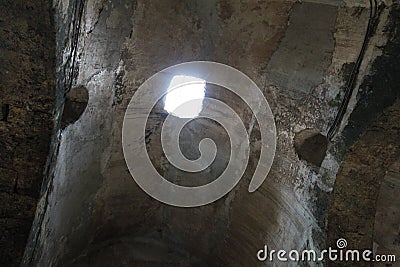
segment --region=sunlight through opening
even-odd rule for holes
[[[202,109],[205,93],[206,81],[202,79],[190,76],[178,75],[173,77],[167,90],[167,93],[165,97],[164,109],[169,113],[180,118],[193,118],[198,116]],[[190,100],[190,104],[182,105],[188,102]]]

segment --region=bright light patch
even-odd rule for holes
[[[165,99],[164,109],[171,114],[178,117],[183,118],[193,118],[199,115],[202,109],[205,93],[206,81],[195,77],[179,75],[173,77],[167,90],[167,93]]]

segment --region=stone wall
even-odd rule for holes
[[[56,0],[54,4],[57,14],[58,96],[76,86],[85,86],[89,93],[89,104],[79,120],[56,133],[44,189],[24,263],[41,265],[96,265],[175,266],[179,264],[197,266],[257,266],[256,252],[266,244],[276,249],[322,249],[325,245],[327,217],[331,193],[341,159],[348,148],[334,143],[320,167],[307,163],[296,155],[293,142],[296,133],[309,127],[325,134],[338,108],[349,70],[356,60],[364,38],[369,12],[365,1],[230,1],[221,0],[199,1],[184,1],[172,0],[158,1],[90,0],[83,2]],[[171,65],[192,60],[211,60],[231,65],[248,75],[262,90],[274,113],[278,134],[277,152],[272,170],[259,190],[251,194],[247,192],[248,182],[257,160],[257,135],[252,138],[254,147],[248,172],[236,188],[223,198],[210,205],[194,209],[177,208],[161,204],[144,193],[132,180],[123,158],[121,142],[122,121],[128,102],[139,86],[153,74]],[[392,4],[387,1],[383,7],[376,33],[370,42],[361,65],[357,88],[371,70],[387,41],[386,29]],[[351,104],[352,109],[357,102],[357,95],[353,96]],[[295,34],[301,28],[301,37]]]
[[[2,1],[0,7],[0,150],[0,266],[18,266],[21,260],[29,234],[40,192],[46,160],[49,150],[50,139],[53,126],[53,113],[55,101],[55,34],[52,17],[50,1]]]

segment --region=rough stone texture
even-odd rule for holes
[[[359,136],[375,119],[384,109],[392,105],[400,96],[399,83],[400,85],[400,64],[397,63],[400,62],[400,3],[395,1],[389,12],[386,10],[382,12],[381,17],[388,16],[388,25],[378,25],[377,33],[384,32],[389,37],[385,45],[374,39],[373,42],[378,42],[376,45],[379,55],[372,66],[368,67],[368,71],[364,79],[359,82],[359,89],[355,96],[357,100],[348,117],[348,123],[344,126],[342,138],[346,148],[350,147]]]
[[[400,208],[398,204],[400,203],[400,159],[399,158],[389,169],[383,179],[380,187],[379,194],[376,205],[376,210],[374,226],[374,250],[377,254],[384,255],[395,255],[397,260],[400,253]],[[375,266],[395,266],[395,263],[376,263]]]
[[[334,149],[329,151],[320,168],[313,167],[298,158],[293,147],[294,133],[309,127],[324,133],[335,114],[342,94],[347,69],[356,59],[363,39],[369,10],[360,6],[360,1],[305,1],[301,4],[293,1],[192,1],[164,0],[117,1],[87,0],[82,7],[77,1],[57,0],[53,3],[57,11],[58,96],[62,96],[76,84],[87,86],[89,93],[89,105],[78,121],[55,135],[48,173],[24,263],[28,265],[169,266],[257,266],[256,252],[266,244],[275,249],[321,249],[325,247],[326,218],[330,197],[339,163]],[[133,181],[126,167],[121,148],[121,126],[126,106],[138,87],[151,75],[168,66],[188,60],[213,60],[236,67],[255,81],[263,91],[275,115],[278,134],[278,146],[274,164],[267,179],[258,191],[249,195],[247,191],[249,179],[257,161],[257,124],[253,127],[251,140],[254,147],[247,172],[237,187],[225,197],[210,205],[195,209],[182,209],[161,204],[144,193]],[[309,66],[312,70],[302,87],[289,89],[271,81],[267,75],[274,70],[269,63],[279,51],[287,51],[293,47],[292,42],[299,41],[299,65]],[[293,17],[300,19],[292,21],[304,25],[302,18],[309,13],[304,7],[312,6],[316,10],[329,10],[326,18],[322,17],[324,28],[316,33],[307,32],[310,37],[329,38],[325,52],[318,51],[324,59],[308,57],[310,40],[301,42],[288,33],[300,25],[287,25]],[[387,25],[388,16],[381,16],[381,29],[370,44],[362,65],[360,80],[367,74],[380,50],[377,44],[385,46],[386,36],[382,29]],[[149,128],[155,131],[149,142],[150,150],[161,165],[159,146],[151,144],[157,140],[157,117]],[[297,77],[296,71],[306,70],[289,66],[289,77]],[[179,173],[170,172],[170,177],[179,182],[183,177]],[[233,108],[240,106],[240,102],[232,101]],[[389,4],[382,14],[387,14],[391,8]],[[223,94],[221,99],[231,99]]]
[[[52,112],[54,105],[55,89],[54,91],[55,75],[54,71],[55,43],[53,24],[50,14],[51,1],[27,1],[23,0],[9,1],[5,0],[0,2],[0,106],[2,110],[0,124],[0,266],[19,266],[28,237],[33,219],[42,181],[44,169],[48,152],[53,121]]]
[[[397,128],[398,120],[398,103],[379,117],[383,110],[399,100],[398,78],[399,30],[399,3],[395,2],[390,8],[383,8],[380,15],[380,22],[377,26],[377,32],[371,41],[375,43],[376,51],[367,50],[367,57],[377,52],[377,57],[371,66],[363,64],[365,76],[358,80],[358,90],[353,96],[347,116],[343,125],[343,131],[330,150],[339,160],[343,160],[342,169],[335,182],[328,222],[328,245],[334,245],[335,239],[346,236],[350,245],[354,248],[358,247],[372,249],[376,204],[380,184],[391,163],[395,160],[400,138]],[[382,41],[376,38],[381,32],[385,32],[389,38],[383,45]],[[386,16],[389,20],[385,25],[381,23]]]
[[[335,243],[338,238],[345,238],[349,245],[348,249],[368,249],[373,250],[373,235],[377,200],[381,183],[388,169],[398,158],[400,154],[400,100],[395,105],[386,110],[378,119],[360,138],[351,149],[343,163],[338,173],[336,180],[332,198],[328,221],[328,236],[327,244],[332,247],[336,247]],[[346,263],[332,263],[331,266],[344,266]],[[359,266],[359,263],[349,263],[345,266]],[[373,263],[362,262],[366,266],[372,266]]]
[[[333,6],[314,3],[305,3],[295,3],[292,8],[289,21],[289,25],[280,47],[274,54],[268,64],[267,71],[267,76],[273,85],[288,93],[291,97],[300,98],[310,93],[311,90],[323,82],[324,76],[330,64],[334,46],[333,32],[334,32],[337,8]]]

